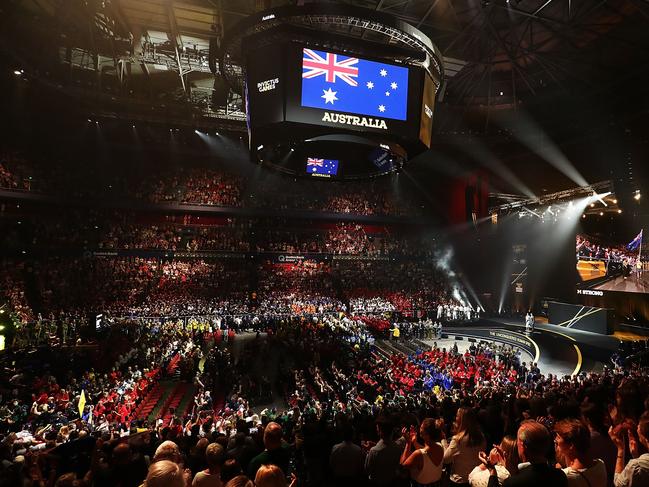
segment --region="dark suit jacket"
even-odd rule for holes
[[[555,468],[545,463],[532,464],[524,468],[517,474],[506,479],[503,483],[503,487],[567,487],[567,478],[563,471]],[[489,480],[488,487],[498,487],[499,484],[497,476],[492,475]]]

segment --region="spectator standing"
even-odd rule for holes
[[[344,428],[344,436],[343,441],[333,446],[330,456],[329,462],[336,485],[345,486],[356,486],[361,480],[363,475],[364,459],[364,455],[362,449],[353,442],[353,429],[350,425]]]
[[[401,458],[401,465],[410,472],[411,479],[418,485],[429,485],[437,483],[441,479],[443,467],[444,451],[443,447],[438,443],[441,439],[441,431],[437,426],[435,420],[431,418],[427,418],[420,424],[419,433],[425,444],[422,446],[417,443],[417,434],[413,427],[409,432],[404,429],[403,434],[406,439],[406,443]]]
[[[611,428],[609,433],[617,448],[617,455],[614,479],[614,483],[615,487],[637,487],[649,485],[649,453],[645,453],[637,457],[632,459],[625,465],[625,445],[623,437],[624,432],[624,428]],[[629,449],[633,455],[638,453],[638,441],[647,450],[649,450],[649,414],[645,412],[642,416],[637,427],[637,439],[635,439],[632,431],[626,431],[629,438]]]
[[[252,459],[248,467],[248,473],[250,478],[255,478],[257,471],[261,465],[277,465],[285,474],[288,473],[290,458],[290,451],[288,445],[283,444],[282,439],[282,428],[277,422],[269,422],[264,431],[263,439],[265,450]]]
[[[402,447],[395,442],[393,438],[393,427],[392,423],[381,418],[377,423],[377,432],[380,438],[376,445],[370,449],[365,461],[365,471],[372,486],[381,487],[392,485],[398,475]]]
[[[193,479],[192,487],[222,487],[221,477],[220,479],[221,467],[225,457],[223,447],[216,443],[211,443],[206,447],[205,455],[208,468],[205,470],[198,472]]]
[[[460,486],[469,486],[469,474],[480,462],[478,453],[486,448],[486,441],[479,425],[475,411],[469,408],[459,408],[456,415],[455,427],[456,433],[452,438],[444,453],[444,463],[451,464],[451,485]]]
[[[587,426],[581,421],[574,419],[566,419],[559,422],[554,426],[556,455],[561,464],[566,466],[563,470],[567,477],[569,487],[607,487],[607,476],[604,462],[600,459],[594,459],[589,455],[590,445],[590,433]]]
[[[517,437],[517,448],[520,459],[524,463],[519,466],[519,473],[506,479],[503,483],[503,487],[567,487],[567,479],[564,472],[549,465],[548,456],[552,444],[550,433],[544,425],[533,420],[526,420],[519,426]],[[490,476],[488,487],[497,487],[499,483],[496,469],[489,465]]]

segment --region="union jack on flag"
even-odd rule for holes
[[[307,166],[317,166],[322,167],[324,164],[324,159],[313,158],[309,157],[308,159],[307,157]]]
[[[308,79],[324,75],[327,82],[335,83],[337,78],[352,86],[357,86],[358,68],[357,66],[359,59],[350,57],[339,61],[338,54],[326,53],[325,57],[310,49],[304,49],[303,65],[304,71],[302,77]]]

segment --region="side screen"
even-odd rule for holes
[[[284,121],[284,104],[285,90],[283,45],[272,45],[254,50],[248,57],[246,75],[246,88],[249,104],[249,123],[252,128]]]
[[[577,271],[579,278],[576,292],[581,295],[601,295],[605,292],[611,291],[637,293],[649,293],[649,265],[642,249],[644,232],[642,229],[632,240],[624,242],[605,241],[582,234],[576,236]]]

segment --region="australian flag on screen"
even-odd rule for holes
[[[407,108],[408,68],[304,48],[303,52],[302,75],[302,106],[388,119],[406,120]]]
[[[308,174],[329,175],[333,176],[337,175],[338,167],[338,160],[331,160],[327,159],[313,158],[307,158],[306,171]]]

